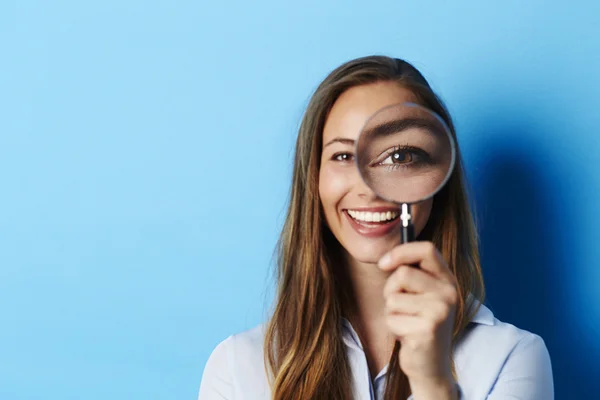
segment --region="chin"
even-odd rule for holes
[[[345,248],[347,253],[358,262],[365,263],[376,264],[384,254],[391,250],[395,245],[399,244],[399,239],[395,244],[390,240],[378,240],[368,239],[370,240],[351,241],[344,243],[343,247]]]

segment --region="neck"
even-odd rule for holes
[[[378,268],[376,264],[362,262],[355,259],[347,253],[345,255],[345,263],[348,273],[349,280],[352,290],[352,295],[353,305],[348,316],[350,321],[360,333],[370,336],[369,332],[387,333],[387,329],[385,321],[385,300],[383,294],[383,290],[390,273],[382,271]]]
[[[374,378],[387,363],[394,346],[395,338],[387,328],[385,317],[383,290],[389,274],[380,270],[376,264],[363,263],[346,254],[346,265],[348,276],[352,289],[351,295],[353,304],[347,316],[359,336],[366,354],[371,374]]]
[[[354,306],[351,317],[359,319],[363,323],[378,321],[384,319],[384,309],[385,301],[383,295],[383,289],[389,274],[380,270],[376,264],[364,263],[357,260],[348,255],[346,264],[352,288],[352,293],[354,301]]]

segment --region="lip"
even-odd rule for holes
[[[345,208],[343,212],[349,222],[351,227],[361,236],[369,238],[378,238],[386,235],[398,228],[401,219],[398,217],[391,222],[385,224],[369,225],[359,223],[351,217]],[[354,210],[374,212],[394,211],[398,211],[398,208],[388,207],[372,207],[370,208],[353,208],[349,210]]]

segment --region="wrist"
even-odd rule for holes
[[[453,377],[445,377],[441,378],[409,378],[410,385],[414,400],[459,400],[459,392],[457,383]]]

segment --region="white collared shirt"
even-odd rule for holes
[[[539,336],[498,320],[487,307],[481,305],[463,338],[454,346],[454,360],[462,400],[550,400],[554,399],[552,371],[549,354],[544,342]],[[271,396],[263,359],[264,324],[254,328],[229,337],[220,343],[213,351],[205,367],[201,382],[198,400],[270,400]],[[383,398],[387,366],[372,380],[365,354],[357,334],[348,321],[344,320],[343,337],[352,374],[352,382],[355,399],[379,400]]]

